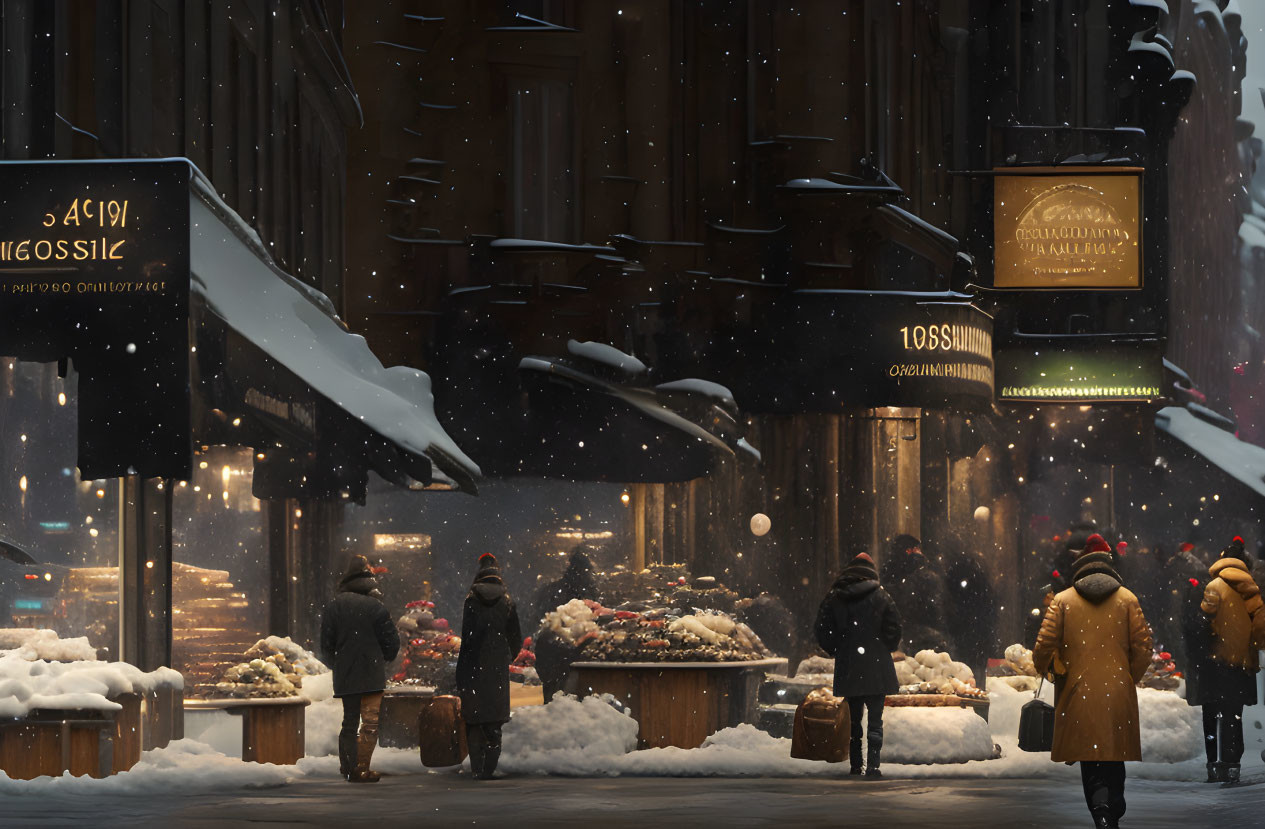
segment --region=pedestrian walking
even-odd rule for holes
[[[369,767],[377,743],[379,715],[385,684],[386,665],[397,656],[400,645],[399,636],[389,612],[380,599],[377,581],[366,557],[354,554],[339,585],[339,594],[325,608],[322,615],[320,645],[324,660],[332,668],[334,696],[343,700],[343,717],[338,742],[341,775],[350,782],[376,782],[381,776]]]
[[[1099,534],[1089,536],[1084,549],[1072,564],[1072,586],[1056,594],[1044,617],[1033,654],[1035,666],[1044,675],[1057,660],[1064,672],[1056,675],[1055,726],[1051,758],[1068,764],[1080,762],[1085,799],[1097,828],[1117,827],[1124,812],[1125,761],[1141,760],[1141,749],[1136,684],[1142,677],[1152,657],[1151,632],[1135,595],[1125,587],[1113,566],[1111,548]]]
[[[462,624],[462,642],[457,664],[456,679],[462,705],[461,713],[465,724],[472,772],[477,779],[490,779],[495,771],[501,751],[501,727],[510,717],[509,665],[516,657],[523,641],[516,607],[502,579],[496,558],[489,552],[478,559],[478,571],[464,604]]]
[[[1241,537],[1236,536],[1209,569],[1210,580],[1205,587],[1199,607],[1199,618],[1192,631],[1191,652],[1197,655],[1187,690],[1187,703],[1201,706],[1207,760],[1208,782],[1239,783],[1241,758],[1244,751],[1242,708],[1257,703],[1256,674],[1259,670],[1259,649],[1265,645],[1265,610],[1258,586],[1250,574],[1250,564]]]
[[[868,777],[881,777],[880,757],[883,740],[883,709],[886,695],[897,693],[899,687],[891,653],[899,648],[902,632],[901,617],[892,598],[880,584],[874,562],[868,554],[860,553],[844,569],[820,605],[815,626],[816,637],[822,648],[835,659],[833,694],[847,699],[851,720],[850,743],[850,774],[862,774],[862,714],[868,714],[866,729],[867,753],[864,771]]]

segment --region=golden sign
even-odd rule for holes
[[[994,196],[995,287],[1042,288],[1136,288],[1141,286],[1140,224],[1140,168],[1060,168],[1054,176],[1051,168],[1034,168],[996,176]]]

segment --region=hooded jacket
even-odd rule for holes
[[[371,571],[352,568],[340,583],[338,596],[325,607],[322,616],[320,645],[324,661],[332,670],[335,697],[384,691],[386,665],[396,657],[400,644],[398,633],[386,607],[378,598],[377,582]]]
[[[873,565],[855,560],[836,581],[819,607],[815,627],[816,637],[823,650],[835,658],[834,695],[849,698],[895,694],[899,688],[891,653],[899,648],[901,637],[901,618],[891,597],[879,584]]]
[[[1108,553],[1093,553],[1077,559],[1073,585],[1057,594],[1046,612],[1032,656],[1038,672],[1048,672],[1057,657],[1064,669],[1055,710],[1055,728],[1051,759],[1064,762],[1141,760],[1141,749],[1136,684],[1142,677],[1152,657],[1151,632],[1135,595],[1123,586]]]
[[[1191,626],[1187,644],[1193,659],[1187,678],[1187,702],[1191,705],[1253,705],[1257,702],[1256,675],[1259,669],[1258,649],[1265,643],[1265,611],[1258,587],[1248,572],[1246,563],[1234,557],[1222,557],[1209,568],[1210,579],[1196,602],[1196,619]]]
[[[464,603],[462,625],[462,642],[457,665],[456,680],[462,703],[462,718],[468,724],[507,722],[510,717],[509,682],[509,665],[516,657],[522,643],[522,636],[516,608],[496,568],[490,567],[479,571]]]

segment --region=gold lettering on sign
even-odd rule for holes
[[[995,185],[994,223],[995,261],[994,284],[998,287],[1137,287],[1141,285],[1139,201],[1140,177],[1134,170],[1120,170],[1121,174],[1085,175],[998,175]]]

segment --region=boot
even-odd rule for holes
[[[376,782],[380,780],[381,775],[369,767],[376,744],[376,733],[372,732],[368,734],[363,733],[359,735],[356,746],[356,761],[354,770],[348,777],[349,782],[357,782],[361,783]]]
[[[338,748],[340,767],[340,776],[346,780],[354,772],[356,765],[356,758],[357,740],[354,734],[349,737],[340,733],[338,740]]]
[[[1223,765],[1223,775],[1224,785],[1237,785],[1240,781],[1240,765],[1236,763],[1227,763]]]
[[[872,739],[868,745],[868,754],[865,775],[868,778],[881,778],[880,761],[881,743],[875,743]]]
[[[854,739],[850,741],[850,762],[851,764],[850,775],[861,775],[863,770],[862,765],[862,744],[860,739]]]
[[[1211,762],[1206,764],[1207,774],[1207,783],[1215,783],[1224,782],[1222,771],[1221,764],[1216,762]]]
[[[1094,823],[1095,829],[1119,829],[1119,824],[1117,819],[1110,814],[1102,813],[1094,813]]]
[[[473,726],[467,725],[466,729],[467,743],[472,776],[476,779],[483,779],[485,748],[485,744],[483,732],[477,725]]]

